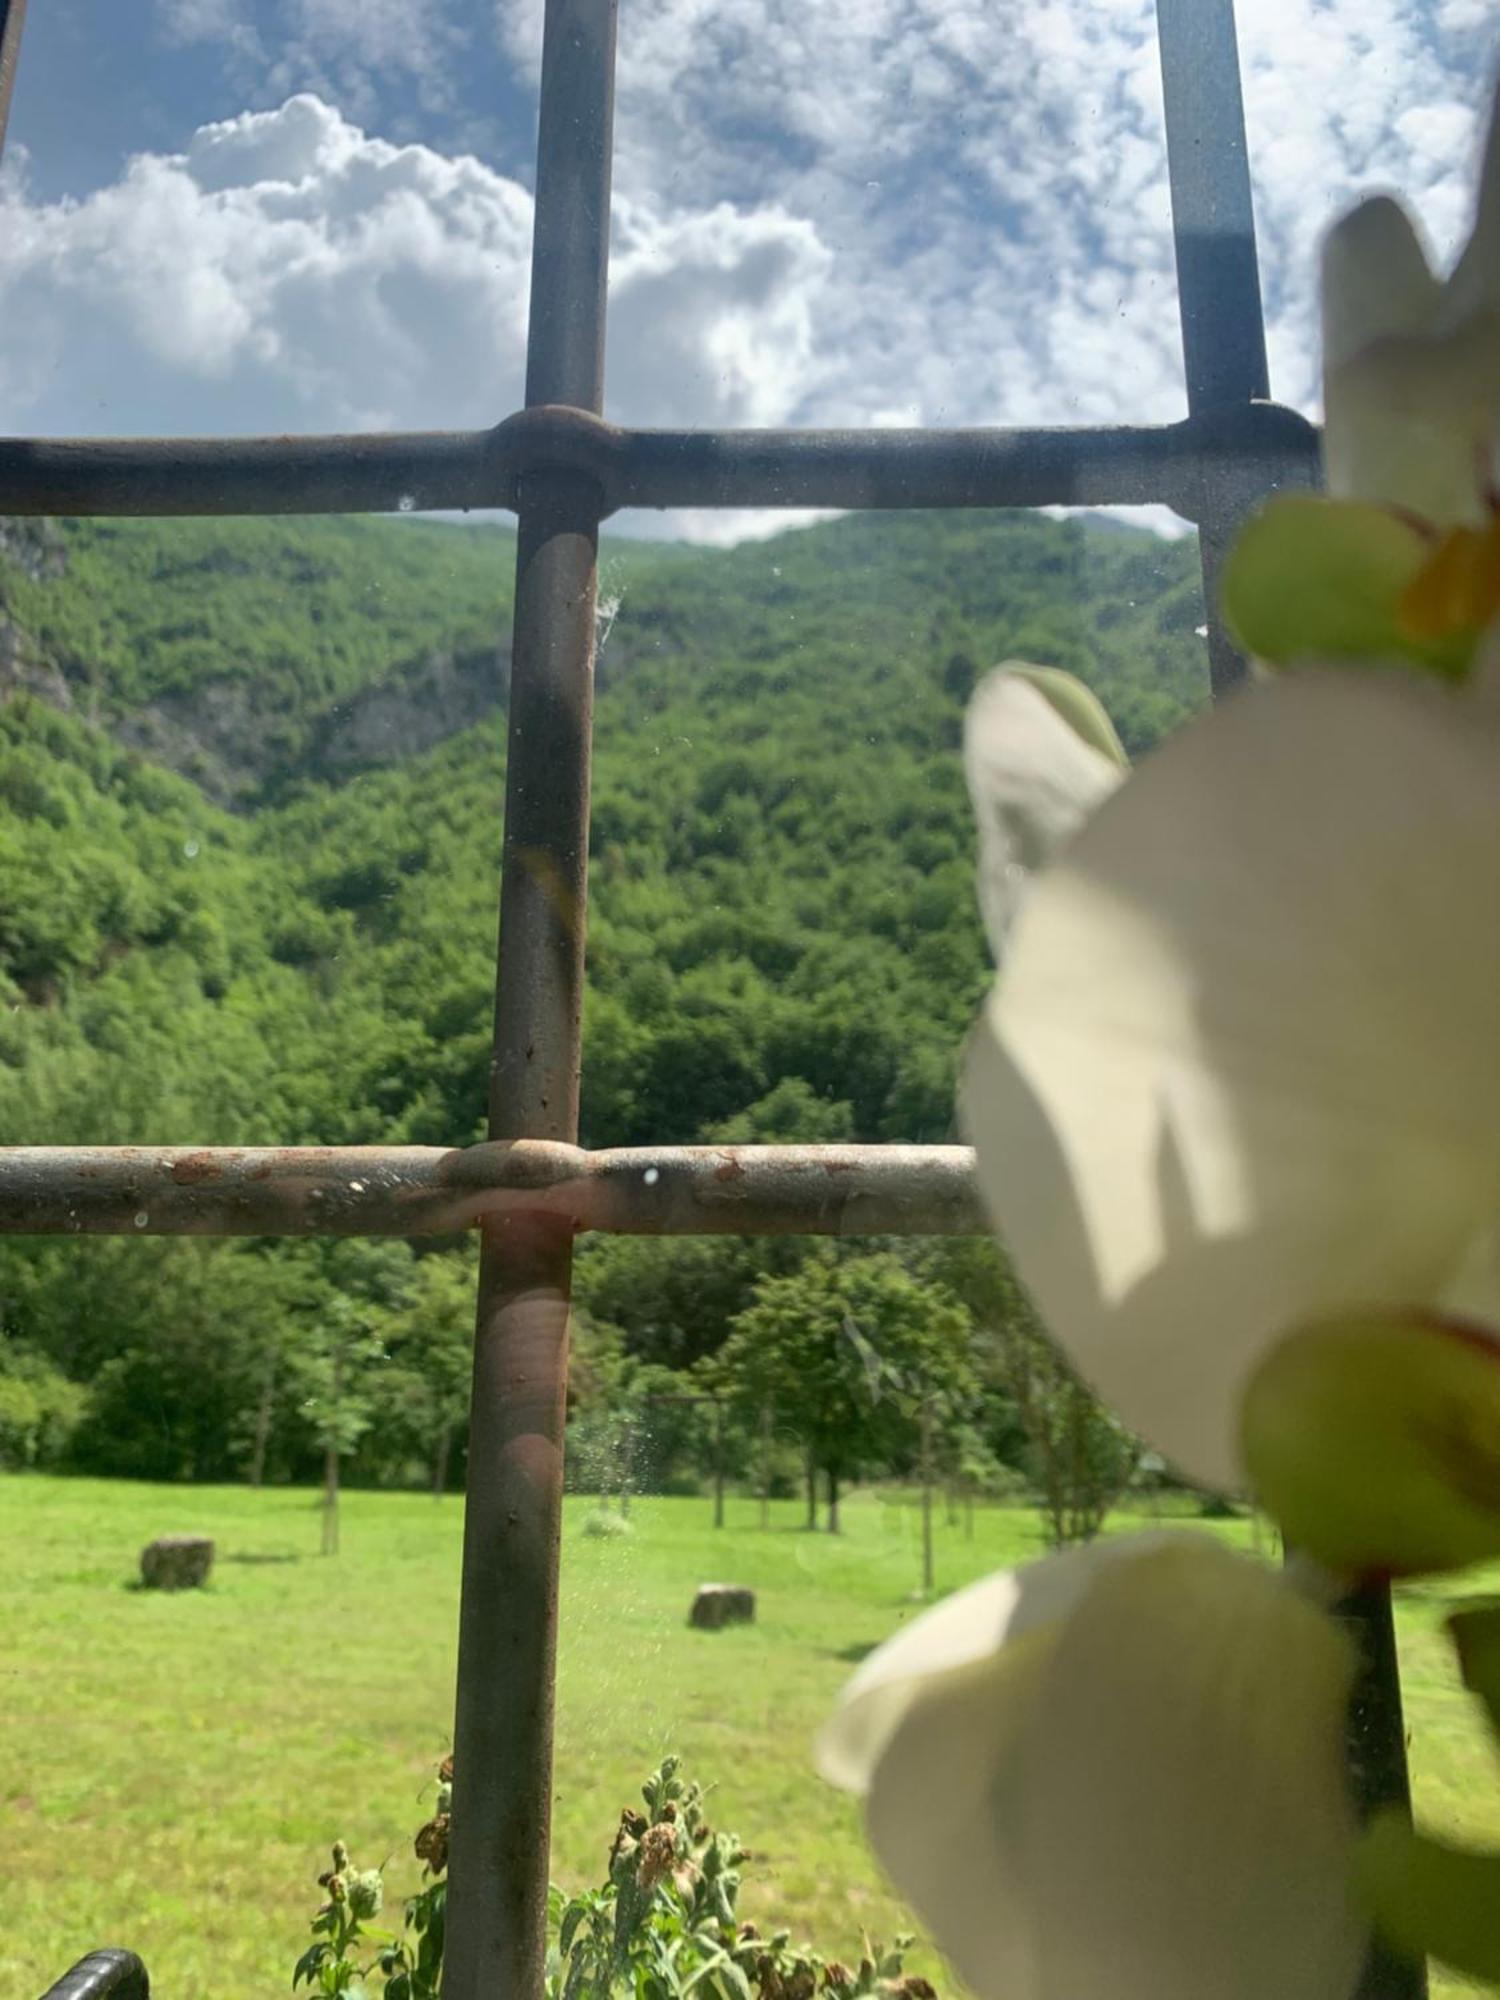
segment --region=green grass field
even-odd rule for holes
[[[0,1990],[25,2000],[88,1948],[110,1941],[140,1950],[163,2000],[231,2000],[285,1989],[333,1837],[346,1837],[362,1865],[390,1857],[394,1890],[415,1884],[409,1837],[425,1816],[434,1765],[449,1745],[461,1502],[406,1495],[347,1494],[339,1558],[320,1559],[315,1501],[307,1492],[192,1489],[12,1476],[0,1493]],[[717,1789],[716,1820],[740,1831],[755,1854],[745,1913],[788,1923],[828,1952],[850,1953],[863,1926],[885,1936],[909,1920],[878,1878],[849,1803],[812,1774],[808,1743],[854,1661],[912,1611],[918,1563],[914,1511],[865,1494],[848,1503],[842,1536],[808,1535],[792,1502],[761,1532],[754,1502],[730,1501],[728,1527],[715,1533],[706,1501],[638,1500],[629,1540],[597,1541],[580,1533],[589,1502],[567,1503],[553,1874],[569,1887],[598,1879],[619,1808],[668,1748]],[[1485,1741],[1437,1629],[1449,1599],[1430,1589],[1402,1600],[1401,1622],[1420,1810],[1430,1824],[1500,1845],[1500,1790]],[[1022,1510],[980,1512],[972,1541],[939,1521],[938,1576],[943,1589],[1041,1549],[1036,1521]],[[220,1557],[210,1590],[168,1596],[130,1589],[141,1545],[157,1533],[210,1532]],[[684,1623],[694,1585],[712,1579],[748,1582],[761,1592],[756,1626],[704,1635]]]

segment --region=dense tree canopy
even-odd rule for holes
[[[481,1135],[488,1062],[513,538],[499,528],[318,520],[302,522],[0,523],[0,1130],[10,1142],[465,1143]],[[949,1139],[956,1054],[989,974],[970,880],[972,843],[957,751],[966,694],[991,663],[1016,654],[1069,667],[1096,686],[1131,749],[1141,752],[1205,696],[1192,547],[1081,519],[855,516],[722,552],[616,542],[605,551],[604,590],[614,615],[599,667],[583,1122],[585,1142]],[[315,1471],[317,1432],[292,1354],[320,1283],[305,1246],[141,1241],[0,1244],[0,1322],[14,1446],[0,1414],[0,1460],[33,1459],[70,1430],[79,1460],[109,1471],[197,1478]],[[796,1243],[600,1241],[582,1249],[578,1296],[640,1367],[700,1363],[781,1285],[823,1283],[832,1267]],[[384,1361],[365,1386],[373,1412],[352,1447],[356,1475],[434,1479],[453,1444],[455,1356],[418,1329],[464,1320],[461,1253],[440,1245],[403,1261],[380,1306]]]

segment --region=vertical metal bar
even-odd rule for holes
[[[1356,1800],[1361,1816],[1367,1818],[1382,1807],[1395,1806],[1410,1816],[1411,1797],[1402,1712],[1401,1687],[1390,1590],[1381,1585],[1366,1587],[1345,1600],[1339,1609],[1359,1648],[1360,1666],[1350,1711],[1349,1744]],[[1377,1939],[1372,1942],[1354,2000],[1425,2000],[1428,1984],[1425,1963],[1394,1953]]]
[[[1267,398],[1269,387],[1243,99],[1240,81],[1233,0],[1156,0],[1187,394],[1190,413]],[[1389,1589],[1375,1585],[1350,1598],[1342,1610],[1360,1649],[1361,1668],[1350,1716],[1351,1753],[1361,1814],[1392,1803],[1411,1810],[1401,1693]],[[1227,546],[1246,513],[1278,483],[1278,476],[1246,456],[1229,476],[1227,467],[1208,465],[1197,512],[1214,694],[1222,695],[1245,675],[1244,662],[1230,644],[1217,616],[1217,573]],[[1425,1967],[1375,1946],[1366,1964],[1357,2000],[1422,2000],[1427,1988]]]
[[[1157,10],[1178,285],[1189,408],[1192,413],[1224,404],[1268,398],[1269,388],[1244,111],[1238,60],[1233,0],[1158,0]]]
[[[544,1981],[571,1226],[555,1217],[525,1213],[483,1225],[466,1508],[455,1742],[455,1803],[444,1973],[445,2000],[540,2000]],[[574,473],[528,475],[520,491],[500,930],[489,1130],[493,1138],[575,1139],[577,1129],[599,489]],[[601,408],[606,297],[616,0],[548,0],[544,29],[527,384],[528,401]]]
[[[1188,404],[1192,414],[1269,397],[1269,382],[1233,0],[1156,0],[1180,312]],[[1230,474],[1227,465],[1208,465],[1196,513],[1209,633],[1210,676],[1216,694],[1243,678],[1244,662],[1228,641],[1217,615],[1217,574],[1227,544],[1246,513],[1275,482],[1273,474],[1250,463]]]
[[[3,151],[26,11],[26,0],[0,0],[0,154]]]

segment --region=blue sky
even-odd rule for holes
[[[1151,0],[622,0],[609,412],[642,423],[1023,423],[1169,419],[1183,408]],[[487,424],[519,401],[541,0],[46,0],[29,11],[0,210],[0,428],[14,432],[248,431]],[[1500,48],[1490,0],[1240,0],[1240,31],[1276,394],[1314,408],[1313,272],[1319,230],[1356,195],[1375,186],[1403,191],[1446,253],[1464,227],[1480,109]],[[669,522],[688,533],[742,533],[756,524],[719,518]]]

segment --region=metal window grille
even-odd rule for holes
[[[602,418],[616,0],[546,0],[525,408],[488,431],[221,440],[0,440],[0,514],[167,516],[507,508],[519,519],[489,1142],[464,1148],[0,1148],[0,1233],[424,1234],[477,1226],[482,1241],[463,1561],[455,1745],[461,1787],[450,1866],[445,1988],[449,2000],[538,2000],[543,1979],[569,1279],[575,1233],[973,1233],[982,1228],[967,1148],[902,1146],[641,1148],[588,1153],[576,1146],[598,524],[624,507],[984,508],[1164,502],[1198,527],[1208,606],[1211,687],[1222,693],[1244,670],[1214,618],[1214,575],[1229,534],[1268,490],[1316,480],[1318,435],[1303,417],[1270,401],[1232,0],[1158,0],[1157,13],[1189,417],[1170,426],[1066,429],[670,431],[621,429]],[[1389,1596],[1371,1591],[1349,1607],[1365,1656],[1350,1728],[1363,1807],[1408,1799]],[[98,1992],[145,1977],[127,1955],[102,1953],[74,1968],[69,1993]],[[0,0],[0,140],[10,99],[26,0]],[[1426,1989],[1421,1970],[1372,1955],[1362,1993],[1411,2000]]]

